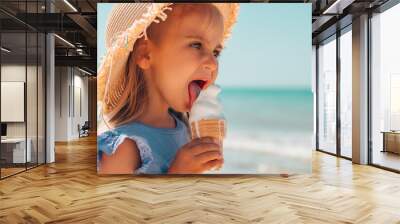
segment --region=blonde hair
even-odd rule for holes
[[[149,100],[146,85],[146,81],[142,70],[135,61],[136,51],[137,46],[142,41],[137,41],[134,46],[133,50],[130,55],[126,64],[126,72],[121,74],[122,78],[118,80],[114,80],[114,84],[111,86],[118,86],[119,92],[118,96],[114,96],[105,88],[99,88],[99,92],[100,96],[103,96],[103,101],[112,98],[118,97],[117,101],[118,101],[117,105],[108,108],[107,105],[103,105],[102,111],[104,123],[110,128],[118,127],[124,124],[132,122],[138,119],[143,114],[148,101]],[[184,122],[187,127],[188,125],[188,113],[177,112],[170,107],[169,112],[175,115],[179,119]]]
[[[126,70],[125,74],[124,83],[121,83],[123,89],[123,93],[118,100],[121,104],[121,105],[114,108],[110,113],[106,114],[107,118],[107,123],[113,127],[121,125],[136,120],[143,113],[148,99],[148,95],[146,87],[146,83],[143,72],[138,65],[134,62],[135,51],[135,47],[133,51],[129,56]]]

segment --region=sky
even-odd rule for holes
[[[225,44],[225,48],[219,58],[219,71],[216,83],[223,87],[246,87],[269,88],[311,88],[311,54],[312,50],[311,29],[311,3],[241,3],[237,22],[233,28],[232,34]],[[111,9],[112,3],[98,3],[98,66],[101,58],[105,51],[104,34],[107,20],[107,16]]]

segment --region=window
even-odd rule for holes
[[[396,74],[390,74],[390,125],[390,130],[396,131],[400,130],[400,73]]]
[[[318,146],[320,150],[326,151],[332,153],[336,153],[336,44],[335,35],[334,37],[329,38],[326,42],[319,46],[318,51],[318,93],[319,91],[318,100],[318,120],[319,118],[318,127]]]
[[[340,123],[341,121],[340,130],[340,152],[341,156],[344,156],[350,158],[352,157],[352,37],[351,26],[349,26],[348,29],[343,31],[340,37]]]
[[[379,14],[374,14],[371,20],[372,46],[371,98],[371,122],[372,152],[371,157],[373,164],[397,170],[400,170],[400,132],[391,132],[400,130],[400,67],[399,59],[400,57],[400,33],[398,27],[400,19],[400,3]]]

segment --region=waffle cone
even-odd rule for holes
[[[215,119],[212,119],[208,120],[203,120],[192,122],[190,124],[192,139],[196,138],[205,137],[212,137],[218,140],[221,144],[222,145],[223,140],[226,134],[226,126],[225,120]]]

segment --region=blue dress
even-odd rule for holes
[[[97,137],[98,149],[98,169],[101,165],[102,152],[108,155],[113,154],[121,143],[127,138],[132,139],[136,144],[140,154],[141,161],[141,165],[138,169],[134,170],[134,174],[163,174],[167,173],[169,167],[179,149],[189,141],[189,137],[188,130],[184,122],[177,118],[174,114],[170,113],[173,117],[176,124],[176,128],[157,128],[138,122],[132,122],[115,128],[102,133]]]

